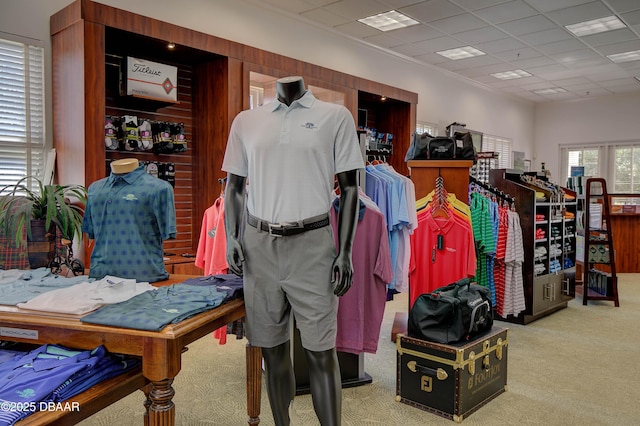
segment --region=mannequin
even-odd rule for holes
[[[173,188],[170,184],[147,173],[136,158],[114,160],[110,164],[112,174],[89,185],[87,202],[83,218],[82,229],[94,243],[90,263],[89,276],[93,278],[102,278],[108,274],[124,278],[134,278],[140,281],[156,282],[167,279],[169,275],[165,268],[163,256],[163,241],[177,237],[176,220]]]
[[[110,164],[111,169],[114,174],[124,174],[129,173],[133,171],[138,168],[139,164],[138,160],[134,158],[130,158],[128,159],[121,159],[112,161]]]
[[[250,332],[257,325],[250,311],[259,311],[265,303],[263,299],[252,299],[253,281],[257,287],[273,285],[265,276],[253,276],[254,268],[268,275],[270,267],[255,268],[256,251],[267,252],[266,257],[273,257],[277,267],[286,261],[280,251],[283,247],[292,246],[291,256],[300,256],[287,280],[296,281],[304,279],[307,272],[314,275],[320,267],[318,282],[326,280],[329,285],[327,295],[323,297],[337,303],[337,296],[344,295],[351,286],[353,270],[351,254],[357,221],[358,200],[357,169],[363,166],[353,119],[348,111],[342,107],[317,101],[306,89],[302,77],[287,77],[276,81],[277,100],[263,107],[263,111],[243,111],[234,121],[222,168],[228,173],[226,195],[225,226],[227,234],[227,259],[231,272],[245,276],[245,302],[247,306],[247,331],[250,343],[259,337]],[[232,161],[238,152],[236,145],[260,148],[261,138],[269,139],[276,145],[270,145],[264,152],[271,153],[285,142],[302,145],[306,131],[323,130],[341,127],[335,134],[309,135],[320,139],[310,143],[329,145],[324,160],[333,167],[335,160],[337,178],[340,189],[339,240],[337,251],[333,242],[323,238],[326,232],[332,233],[330,227],[310,230],[296,236],[273,237],[265,232],[256,231],[244,214],[247,209],[249,218],[253,215],[251,208],[257,209],[268,191],[261,188],[262,179],[252,177],[254,172],[249,168],[247,172]],[[295,305],[306,296],[285,291],[287,310],[283,312],[287,319],[290,311],[295,314],[309,368],[312,399],[316,414],[322,425],[340,425],[342,396],[340,372],[335,347],[335,332],[327,341],[317,345],[313,338],[305,344],[305,332],[302,314]],[[260,344],[266,367],[267,392],[275,422],[278,426],[290,424],[289,409],[295,394],[295,379],[290,354],[290,343],[288,333],[270,345]],[[309,207],[299,199],[296,171],[288,174],[287,167],[300,168],[300,173],[305,173],[307,154],[302,153],[302,161],[284,162],[283,167],[271,168],[269,173],[284,174],[287,191],[292,193],[289,200],[288,194],[272,206],[277,213],[281,204],[293,204],[293,209]],[[337,309],[328,308],[314,324],[321,328],[335,326]],[[281,122],[288,123],[286,112],[296,117],[291,123],[291,133],[303,132],[288,140],[288,133],[280,134]],[[253,134],[243,125],[248,119],[260,124],[267,123],[267,127],[258,126],[262,132]],[[318,246],[329,249],[329,262],[320,261],[323,257],[314,253]],[[333,143],[343,149],[345,159],[333,158]],[[286,218],[278,223],[303,222],[304,216]],[[308,241],[301,247],[295,240],[309,233]],[[333,176],[324,176],[328,188],[333,189]],[[315,294],[316,290],[312,282],[304,284],[302,292],[307,288]],[[247,179],[251,182],[249,186],[247,207],[245,193]],[[268,246],[255,247],[256,238]],[[328,213],[330,204],[318,208]],[[281,155],[277,158],[286,158],[288,151]],[[262,157],[262,150],[254,155]],[[270,255],[271,243],[275,250]],[[301,114],[298,122],[295,114]]]

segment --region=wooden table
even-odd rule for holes
[[[7,306],[0,306],[0,340],[5,340],[39,344],[56,344],[79,349],[92,349],[102,344],[110,352],[142,357],[142,374],[129,373],[126,377],[117,377],[105,385],[98,385],[99,392],[92,388],[75,399],[82,402],[79,412],[38,412],[18,424],[73,424],[91,415],[136,389],[142,389],[147,397],[144,426],[175,426],[175,406],[172,400],[175,393],[171,385],[181,368],[181,354],[188,344],[245,315],[243,300],[233,300],[214,309],[204,312],[178,323],[168,325],[158,332],[82,323],[76,316],[22,310]],[[261,380],[261,349],[247,345],[246,354],[247,410],[250,426],[259,424]],[[172,275],[168,280],[154,284],[165,285],[181,282],[190,276]]]

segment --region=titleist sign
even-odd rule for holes
[[[177,102],[177,67],[127,56],[126,81],[126,94],[158,100],[165,101]]]

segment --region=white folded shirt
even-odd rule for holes
[[[125,301],[141,293],[157,289],[148,282],[138,282],[134,279],[128,279],[106,275],[103,279],[91,282],[84,282],[65,288],[50,291],[42,294],[24,303],[20,303],[16,306],[22,309],[71,314],[86,314],[106,304],[113,304]]]

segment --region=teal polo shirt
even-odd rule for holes
[[[134,278],[139,281],[157,282],[168,278],[163,259],[163,240],[176,237],[176,220],[173,187],[168,183],[146,173],[142,165],[135,170],[123,175],[113,174],[90,185],[88,189],[88,198],[82,228],[95,243],[91,256],[90,277],[102,278],[106,275],[112,275],[124,278]]]

